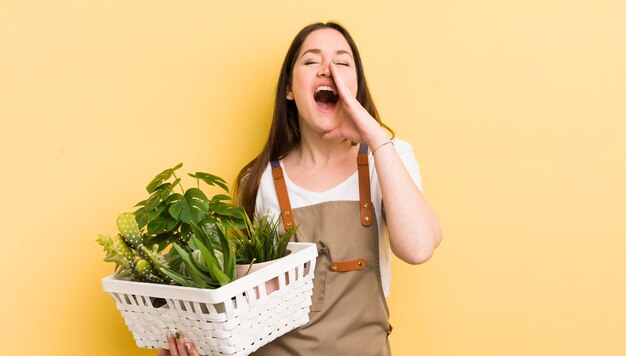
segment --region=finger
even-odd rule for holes
[[[351,94],[350,90],[343,80],[339,72],[336,67],[334,60],[333,59],[330,66],[332,77],[338,90],[339,95],[341,100],[348,105],[352,105],[356,98]]]
[[[179,356],[188,356],[187,350],[185,346],[185,339],[184,335],[182,331],[178,331],[176,334],[176,341],[178,349]]]
[[[167,340],[169,349],[169,353],[164,355],[177,356],[178,356],[178,350],[174,336],[174,335],[171,331],[167,331]]]
[[[169,351],[169,350],[164,349],[160,349],[157,355],[158,356],[171,356],[171,355]]]
[[[200,356],[198,351],[196,349],[194,343],[189,340],[185,343],[185,347],[187,351],[190,356]]]

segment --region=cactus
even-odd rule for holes
[[[115,270],[118,277],[123,278],[127,278],[129,277],[133,280],[137,280],[140,276],[134,269],[134,255],[125,244],[121,245],[117,239],[115,240],[107,235],[99,235],[96,241],[102,246],[103,246],[106,253],[104,260],[108,262],[115,262],[116,266]]]
[[[139,249],[139,246],[143,244],[143,239],[136,220],[134,214],[130,213],[123,213],[118,216],[117,221],[117,225],[120,232],[122,236],[127,243],[135,249]]]
[[[139,260],[135,262],[135,270],[142,278],[149,282],[162,284],[166,282],[155,273],[154,269],[151,263],[147,260],[143,259],[139,259]]]
[[[149,276],[150,274],[154,272],[154,271],[150,262],[144,259],[139,259],[135,264],[135,268],[138,273],[145,277]]]
[[[134,249],[141,258],[137,263],[141,263],[141,269],[137,264],[133,270],[145,279],[155,283],[170,283],[171,279],[166,273],[162,272],[162,268],[166,267],[167,263],[160,255],[148,249],[143,243],[143,238],[134,214],[126,212],[119,215],[117,219],[117,225],[120,232],[121,238],[117,240],[121,251],[126,256],[133,256],[130,246]],[[159,277],[154,270],[158,270]]]
[[[130,261],[134,260],[134,254],[132,250],[126,243],[126,242],[120,234],[115,235],[114,243],[116,248],[119,253]]]

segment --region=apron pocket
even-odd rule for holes
[[[329,250],[325,243],[319,240],[318,245],[318,256],[316,262],[315,273],[313,281],[313,290],[311,312],[319,312],[323,310],[326,285],[328,267],[330,259],[329,256]]]

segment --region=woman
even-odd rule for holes
[[[315,274],[310,320],[308,324],[290,332],[258,350],[254,355],[390,355],[388,313],[386,298],[389,292],[391,252],[407,263],[418,264],[427,261],[441,240],[441,232],[437,218],[420,191],[419,169],[408,143],[390,137],[380,119],[367,86],[358,49],[348,32],[339,23],[313,24],[302,29],[292,42],[282,66],[276,93],[274,116],[268,141],[259,156],[243,168],[237,179],[237,200],[250,216],[269,213],[282,218],[284,226],[299,225],[296,241],[316,242],[319,253]],[[177,343],[170,337],[170,348],[186,356],[184,336]]]

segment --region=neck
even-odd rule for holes
[[[345,160],[349,156],[353,156],[353,154],[359,148],[351,145],[351,142],[343,139],[329,140],[325,139],[320,135],[302,133],[301,138],[300,145],[292,152],[293,158],[297,160],[300,164],[304,164],[313,167],[322,168],[334,163]]]

